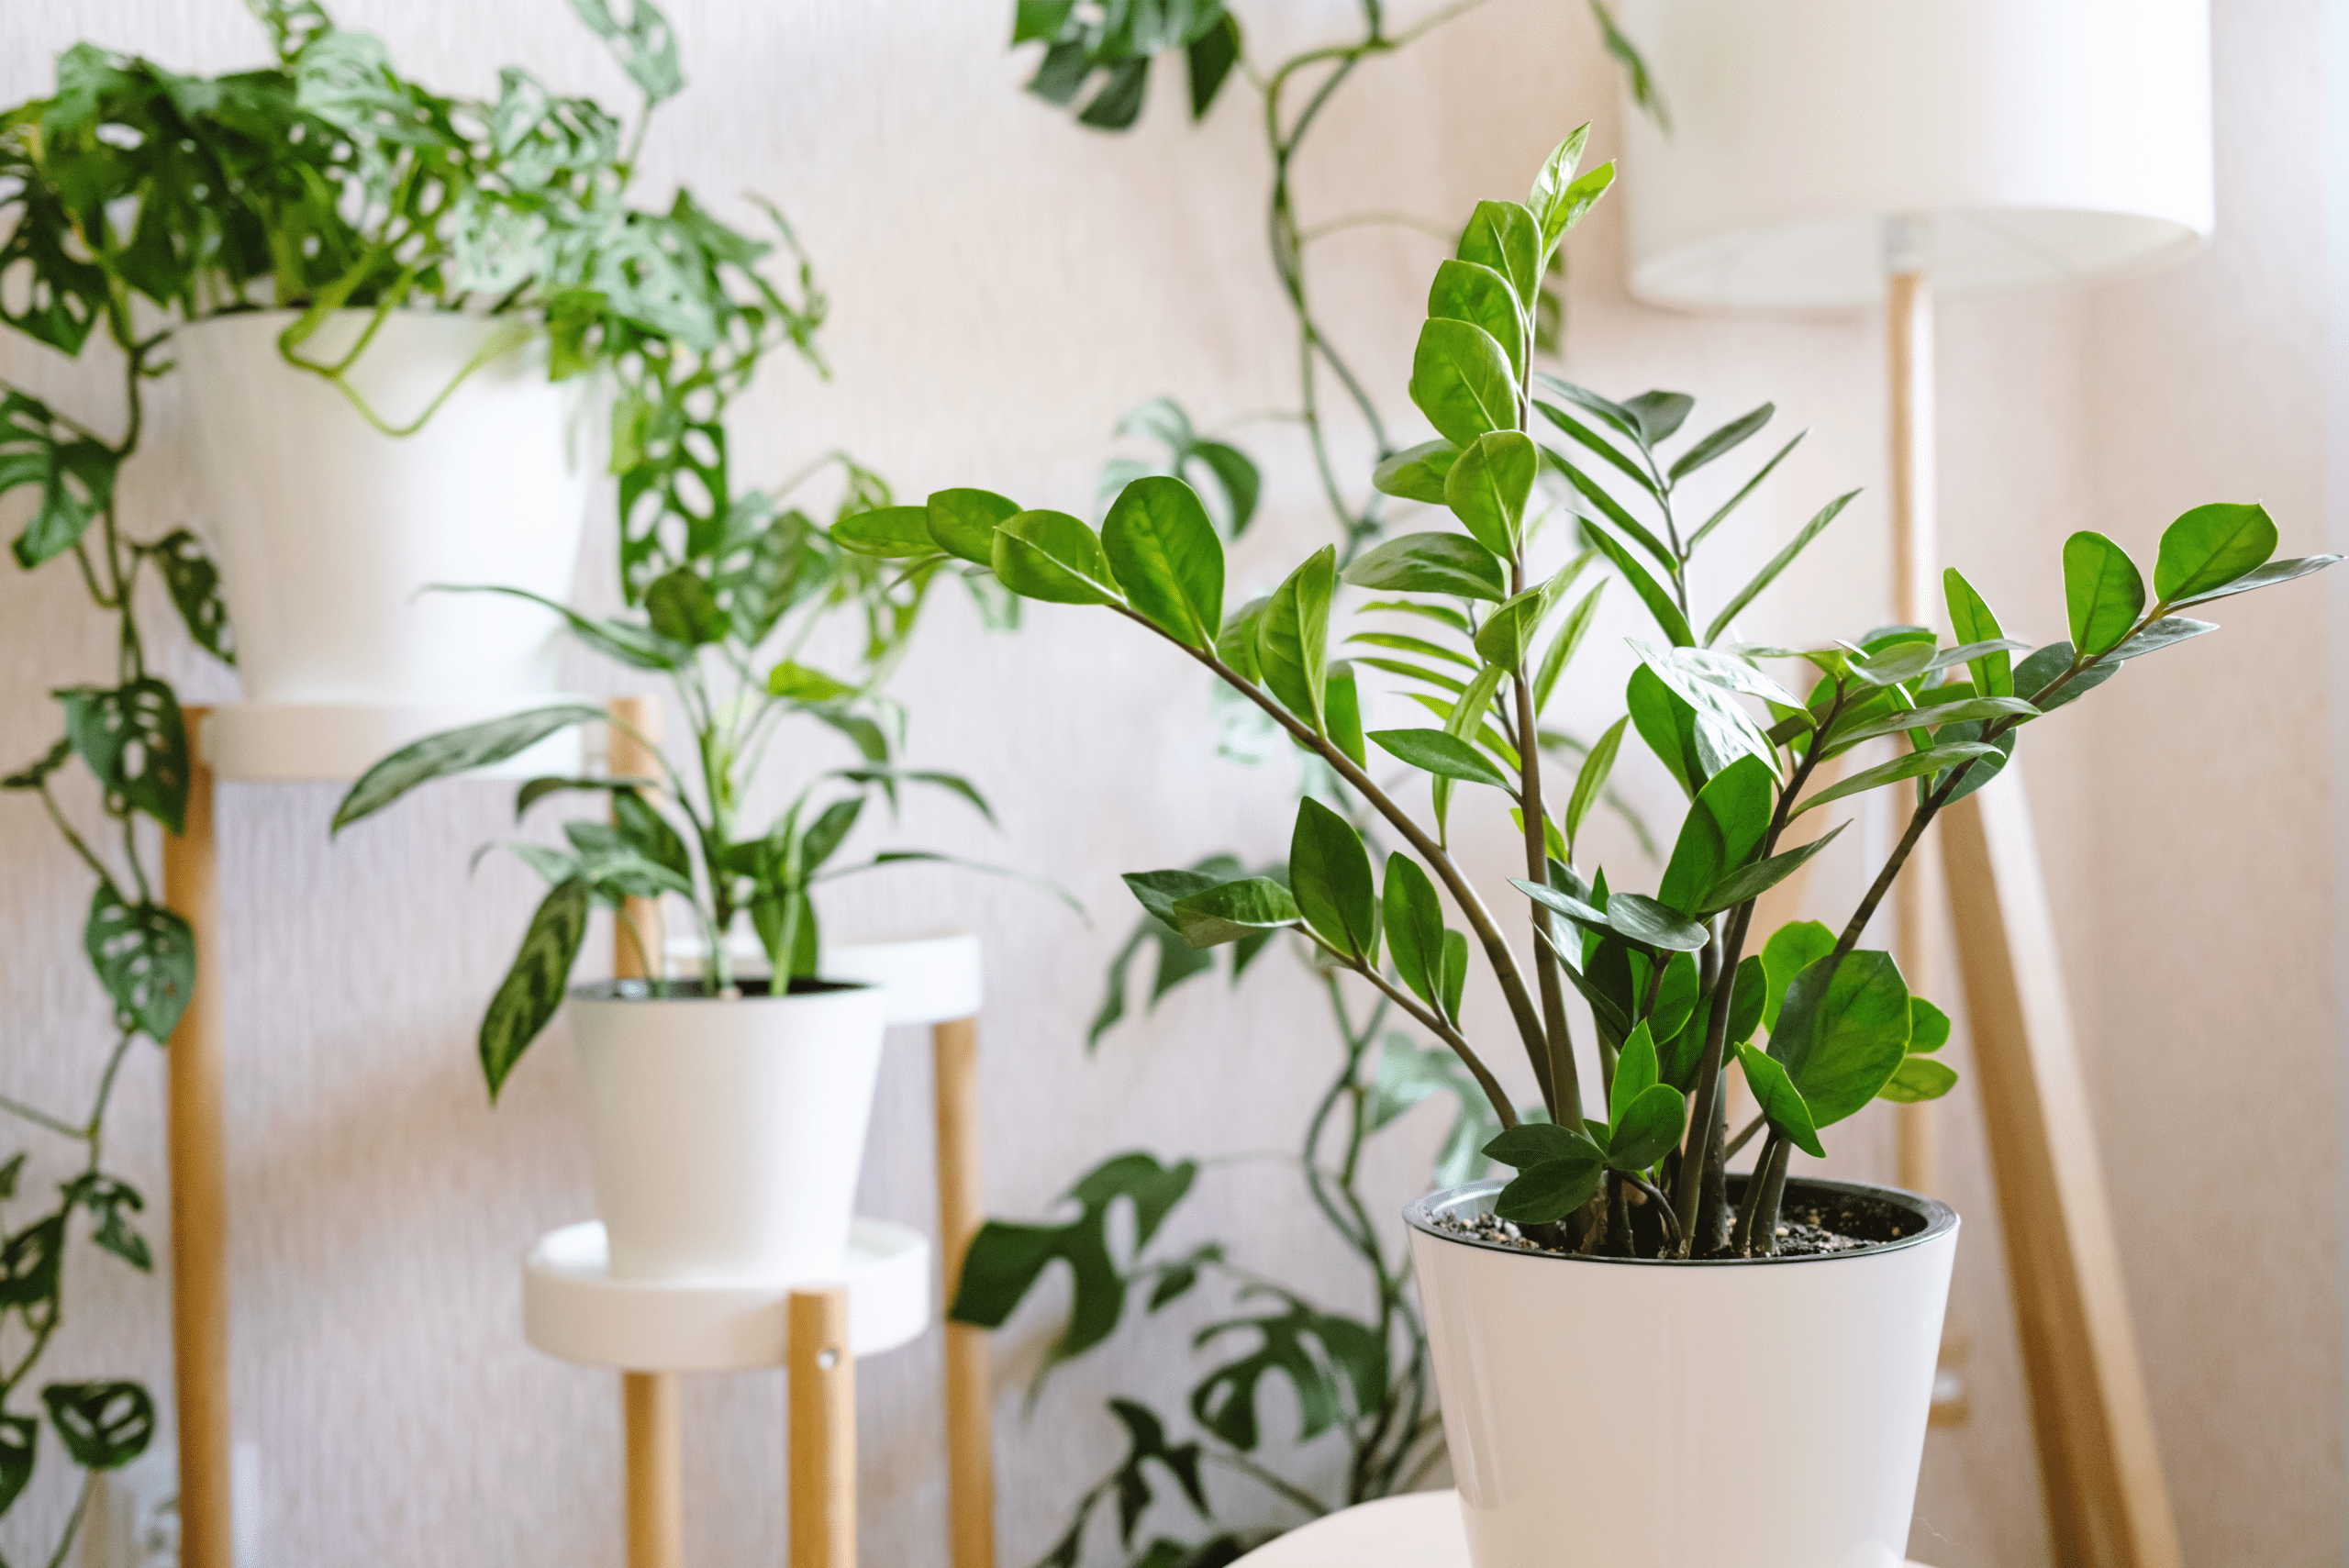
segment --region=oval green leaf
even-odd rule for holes
[[[1105,518],[1100,540],[1111,572],[1133,608],[1184,646],[1204,650],[1213,643],[1221,625],[1225,564],[1220,541],[1204,506],[1189,486],[1178,479],[1154,475],[1135,480],[1122,490]]]
[[[1120,602],[1116,584],[1100,542],[1090,528],[1071,515],[1052,510],[1028,510],[1005,520],[994,535],[992,567],[1006,587],[1022,597],[1048,602],[1084,605],[1109,605]]]

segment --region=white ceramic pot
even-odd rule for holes
[[[545,337],[517,319],[402,311],[388,316],[347,377],[382,419],[397,427],[415,420],[487,344],[518,341],[468,374],[417,432],[397,438],[375,429],[336,385],[283,362],[275,341],[295,313],[263,311],[205,319],[174,333],[198,525],[219,560],[246,701],[217,714],[206,729],[215,765],[235,776],[347,777],[421,734],[509,711],[551,695],[559,623],[547,610],[506,595],[424,593],[430,584],[514,585],[563,602],[572,591],[589,492],[602,466],[602,407],[589,377],[549,383]],[[301,350],[309,360],[340,360],[359,339],[373,313],[349,310],[333,316]]]
[[[644,996],[638,982],[625,995],[610,983],[573,990],[568,1007],[580,1057],[596,1207],[608,1237],[610,1273],[623,1278],[778,1283],[836,1278],[843,1264],[885,1024],[884,994],[877,986],[832,984],[773,998],[750,986],[740,999]]]
[[[1779,1260],[1676,1263],[1535,1254],[1462,1239],[1433,1227],[1436,1216],[1487,1213],[1502,1183],[1485,1181],[1431,1194],[1405,1212],[1474,1568],[1897,1568],[1904,1560],[1959,1219],[1946,1206],[1902,1192],[1821,1181],[1789,1182],[1785,1211],[1798,1213],[1806,1200],[1868,1195],[1911,1216],[1915,1233],[1868,1251]]]

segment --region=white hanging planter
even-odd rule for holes
[[[1898,1207],[1916,1227],[1905,1239],[1849,1254],[1713,1262],[1667,1262],[1538,1254],[1472,1240],[1435,1227],[1436,1217],[1487,1214],[1501,1182],[1473,1183],[1427,1195],[1405,1212],[1474,1568],[1895,1568],[1904,1561],[1959,1218],[1943,1204],[1887,1189],[1800,1179],[1788,1184],[1785,1212],[1859,1194]]]
[[[825,982],[774,998],[752,982],[739,999],[647,996],[642,982],[575,989],[568,1008],[579,1051],[596,1207],[608,1240],[610,1273],[620,1278],[780,1283],[837,1277],[843,1264],[885,1025],[885,994],[876,985]]]
[[[347,378],[386,425],[413,423],[484,348],[516,341],[472,372],[413,434],[393,437],[374,428],[335,384],[284,363],[275,342],[296,312],[263,311],[207,318],[174,333],[200,529],[218,556],[246,701],[217,710],[205,731],[213,766],[228,776],[351,778],[395,748],[433,731],[529,706],[552,695],[558,623],[545,609],[507,595],[424,593],[431,584],[512,585],[562,602],[571,594],[590,489],[602,465],[601,406],[589,377],[549,383],[545,338],[522,320],[402,310],[387,316]],[[371,311],[337,312],[302,348],[306,360],[340,361],[373,318]],[[578,739],[568,731],[501,771],[575,771]]]

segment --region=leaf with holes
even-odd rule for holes
[[[67,738],[98,781],[110,811],[122,815],[134,811],[146,814],[175,834],[182,831],[188,787],[190,758],[183,717],[173,688],[158,678],[143,677],[115,690],[86,686],[55,692],[65,707]]]
[[[149,1392],[137,1383],[118,1381],[103,1383],[53,1384],[43,1388],[42,1397],[53,1425],[74,1462],[87,1470],[116,1470],[144,1452],[154,1431],[155,1413]]]
[[[101,883],[95,892],[84,929],[84,948],[113,1006],[117,1027],[144,1032],[158,1044],[165,1044],[191,997],[195,979],[195,933],[182,916],[155,904],[127,905],[110,883]]]
[[[1252,1330],[1260,1337],[1252,1352],[1216,1369],[1191,1392],[1191,1410],[1202,1426],[1241,1452],[1252,1451],[1260,1441],[1259,1391],[1266,1376],[1286,1380],[1295,1394],[1299,1416],[1298,1441],[1308,1441],[1352,1414],[1375,1412],[1386,1402],[1386,1358],[1384,1341],[1373,1329],[1351,1319],[1317,1312],[1294,1299],[1286,1312],[1210,1323],[1195,1336],[1195,1347],[1204,1347],[1229,1334]]]
[[[28,571],[73,548],[89,526],[109,503],[120,458],[95,439],[74,435],[61,427],[46,405],[13,391],[0,400],[0,496],[22,486],[36,490],[34,508],[12,548],[19,564]]]
[[[197,539],[188,529],[175,529],[149,548],[162,576],[170,596],[193,640],[230,666],[236,663],[233,634],[217,566]]]

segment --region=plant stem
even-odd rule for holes
[[[1208,1460],[1251,1478],[1314,1518],[1325,1517],[1331,1511],[1329,1507],[1298,1486],[1238,1451],[1220,1449],[1206,1449],[1203,1456]]]
[[[1554,925],[1549,910],[1531,898],[1526,901],[1536,940],[1536,969],[1546,1041],[1546,1061],[1537,1060],[1545,1101],[1553,1121],[1571,1127],[1582,1119],[1578,1076],[1561,979],[1554,965],[1537,962],[1539,943],[1545,935],[1554,940]],[[1521,668],[1512,676],[1520,737],[1520,801],[1527,879],[1538,886],[1548,885],[1547,817],[1542,787],[1536,716],[1531,688]],[[1523,591],[1522,560],[1513,567],[1516,591]]]
[[[1748,1184],[1736,1229],[1731,1241],[1732,1251],[1742,1256],[1751,1255],[1756,1218],[1760,1210],[1770,1168],[1780,1157],[1787,1145],[1783,1135],[1772,1128],[1754,1169],[1746,1179]]]

